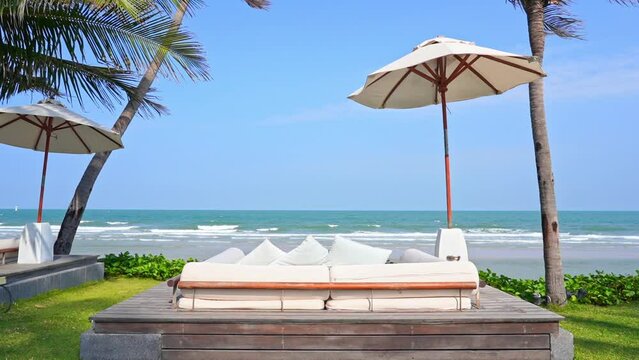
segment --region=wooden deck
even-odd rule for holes
[[[162,284],[101,312],[91,317],[95,334],[160,334],[161,353],[162,359],[258,359],[262,360],[281,359],[367,359],[551,359],[551,336],[559,331],[560,316],[490,287],[481,289],[481,308],[461,311],[419,312],[353,312],[320,310],[314,311],[175,311],[169,302],[170,288]]]

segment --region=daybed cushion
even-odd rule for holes
[[[353,265],[376,264],[385,264],[393,251],[367,245],[347,239],[341,236],[337,235],[331,248],[328,254],[328,262],[331,266],[340,265]]]
[[[246,265],[267,265],[271,263],[282,256],[286,254],[286,253],[274,245],[267,239],[266,239],[252,251],[236,263]]]
[[[229,301],[207,300],[196,298],[194,303],[192,298],[183,297],[178,300],[178,307],[182,309],[207,309],[230,310],[316,310],[321,310],[325,308],[325,302],[322,300],[287,300],[281,301],[277,300],[255,301]]]
[[[298,266],[294,268],[281,266],[262,266],[231,264],[219,264],[203,262],[194,262],[185,264],[180,281],[265,282],[329,282],[329,269],[325,266]],[[329,295],[329,290],[287,290],[235,289],[196,289],[195,294],[196,299],[219,300],[278,300],[282,299],[305,300],[326,300]],[[193,297],[193,290],[187,289],[181,289],[182,295],[186,297]]]
[[[459,310],[459,297],[434,297],[432,298],[412,298],[390,299],[374,299],[371,301],[368,299],[354,299],[330,300],[326,302],[326,308],[330,310],[368,311],[428,311],[451,310]],[[462,305],[461,309],[471,309],[471,302],[469,298],[463,297],[461,299]]]
[[[242,259],[245,255],[241,249],[232,247],[214,256],[203,261],[205,262],[216,263],[220,263],[233,264],[237,262]]]
[[[19,238],[16,238],[12,239],[0,239],[0,250],[3,249],[19,248]]]
[[[470,262],[447,262],[394,264],[378,265],[348,265],[334,266],[330,268],[330,277],[332,282],[473,282],[478,285],[478,272],[474,264]],[[419,298],[433,296],[459,296],[459,290],[407,290],[403,291],[389,290],[373,290],[372,295],[374,299],[389,298]],[[331,299],[365,299],[371,297],[371,290],[332,290]],[[467,297],[474,295],[474,290],[462,290],[462,296]]]
[[[309,235],[300,245],[271,263],[271,265],[321,265],[326,263],[328,255],[328,250],[321,245],[313,236]]]
[[[429,254],[420,250],[411,248],[404,251],[404,252],[400,258],[398,263],[420,263],[439,262],[443,262],[447,260],[445,260]]]

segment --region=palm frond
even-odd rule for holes
[[[572,1],[566,0],[547,0],[544,9],[544,24],[546,33],[558,36],[564,38],[572,38],[583,39],[583,32],[582,21],[578,19],[570,12],[569,7]]]
[[[612,3],[615,3],[619,5],[630,6],[635,6],[639,5],[639,0],[608,0]]]
[[[86,61],[88,54],[97,61],[110,66],[140,72],[147,68],[154,55],[160,51],[167,54],[162,74],[167,77],[180,78],[184,72],[190,79],[209,79],[208,68],[202,47],[192,39],[192,35],[188,31],[172,29],[172,20],[158,9],[147,9],[134,18],[113,7],[105,7],[97,11],[94,6],[83,2],[77,3],[52,2],[31,0],[40,6],[29,5],[25,11],[25,16],[19,20],[9,12],[0,11],[0,19],[2,26],[0,41],[19,47],[32,47],[43,53],[60,57],[67,53],[73,61]],[[15,3],[19,0],[9,1],[5,1]]]
[[[270,5],[270,1],[268,0],[244,0],[247,4],[249,6],[253,8],[262,9],[267,9]]]
[[[0,76],[3,80],[0,84],[0,101],[5,101],[15,94],[28,91],[37,91],[46,96],[59,96],[67,98],[71,102],[76,101],[83,107],[85,96],[93,102],[110,110],[114,110],[114,103],[120,103],[126,99],[134,99],[140,102],[146,115],[154,113],[162,113],[167,110],[155,101],[153,96],[148,95],[140,99],[136,93],[136,87],[137,77],[129,71],[97,66],[88,65],[39,53],[28,49],[24,49],[0,43],[0,60],[3,64],[0,68]]]
[[[582,30],[582,21],[574,16],[569,9],[571,2],[570,0],[507,0],[505,1],[517,9],[521,9],[525,12],[529,12],[529,4],[534,1],[538,1],[543,2],[544,8],[544,27],[547,34],[554,35],[564,38],[574,38],[583,39]],[[639,0],[618,0],[623,2],[628,1],[635,2],[639,2]]]

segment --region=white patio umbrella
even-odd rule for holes
[[[450,185],[450,171],[446,103],[491,95],[497,95],[522,84],[531,82],[545,75],[537,59],[533,57],[514,54],[478,46],[471,42],[453,39],[440,36],[423,42],[414,48],[412,52],[399,59],[368,75],[364,86],[351,94],[349,98],[368,107],[379,109],[390,108],[399,109],[414,108],[441,103],[443,120],[446,181],[447,217],[448,228],[452,228],[452,199]]]
[[[0,108],[0,143],[21,147],[44,152],[44,158],[42,174],[37,222],[42,223],[42,211],[48,158],[49,152],[87,154],[124,148],[119,134],[67,109],[60,103],[54,100],[46,100],[32,105]]]

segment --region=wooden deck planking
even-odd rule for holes
[[[561,316],[490,287],[481,289],[481,309],[457,311],[401,312],[363,312],[318,310],[308,311],[255,311],[239,310],[175,311],[170,302],[171,289],[163,283],[153,288],[105,310],[92,317],[94,332],[100,334],[160,334],[162,359],[189,359],[260,360],[287,359],[324,360],[328,359],[365,360],[389,359],[402,360],[423,358],[434,359],[550,359],[551,349],[550,336],[558,332]]]
[[[481,309],[458,311],[391,312],[363,312],[318,310],[306,311],[253,311],[249,310],[187,311],[173,309],[170,302],[170,288],[162,284],[153,288],[119,304],[113,306],[93,316],[92,320],[96,323],[204,323],[208,324],[223,323],[249,323],[253,324],[272,323],[302,323],[306,322],[321,323],[395,323],[399,324],[472,323],[500,323],[517,322],[532,323],[557,322],[563,319],[561,316],[490,287],[481,289]]]

